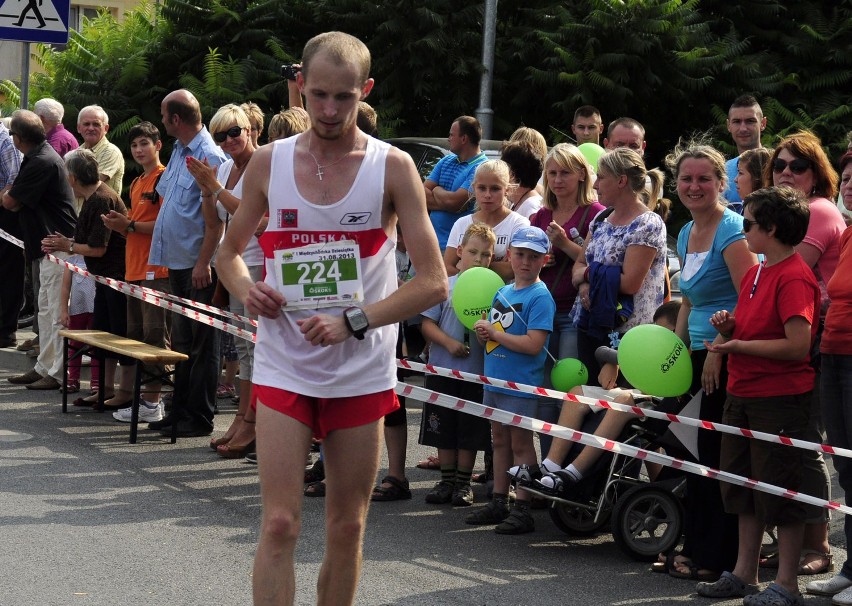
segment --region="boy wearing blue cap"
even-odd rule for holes
[[[474,327],[478,338],[485,346],[485,374],[489,377],[535,385],[543,384],[546,351],[555,313],[555,303],[546,285],[538,277],[549,256],[550,242],[545,232],[536,227],[522,227],[512,234],[509,259],[516,281],[500,289],[495,296],[488,318],[477,321]],[[509,478],[506,472],[513,465],[527,465],[535,469],[537,461],[532,431],[492,421],[494,480],[493,498],[488,504],[466,516],[466,523],[476,525],[497,524],[495,531],[500,534],[520,534],[534,531],[534,521],[529,512],[530,494],[522,489],[517,489],[515,505],[511,512],[508,506]],[[525,416],[536,417],[538,399],[533,395],[485,385],[484,405]]]

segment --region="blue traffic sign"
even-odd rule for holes
[[[68,43],[70,0],[2,0],[0,7],[0,40],[57,44],[64,44]]]

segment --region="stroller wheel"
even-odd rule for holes
[[[668,491],[652,485],[639,485],[629,490],[617,501],[612,513],[612,534],[617,545],[626,554],[639,561],[653,561],[659,553],[664,553],[674,548],[678,543],[682,534],[684,513],[680,501]]]
[[[561,500],[554,500],[550,511],[551,519],[559,529],[567,534],[583,536],[593,534],[607,523],[609,516],[609,512],[602,512],[600,517],[596,522],[594,509],[573,505]]]

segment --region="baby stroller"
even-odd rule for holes
[[[669,467],[662,467],[652,481],[642,461],[622,454],[605,452],[590,471],[572,488],[570,500],[537,491],[535,486],[523,486],[528,490],[552,501],[550,515],[556,526],[565,533],[575,535],[592,535],[610,522],[614,541],[624,553],[639,561],[652,561],[661,553],[668,552],[679,543],[683,531],[684,515],[682,500],[685,493],[685,473]],[[668,455],[682,458],[689,455],[685,447],[668,430],[669,422],[640,416],[627,424],[618,441],[650,451],[663,447]],[[651,401],[655,409],[664,412],[679,412],[682,407],[681,401],[675,398],[655,399]],[[592,434],[603,417],[604,411],[587,416],[581,431]],[[566,460],[566,465],[578,455],[584,445],[574,443]]]

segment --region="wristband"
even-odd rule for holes
[[[212,196],[214,200],[218,200],[219,195],[226,189],[223,187],[219,187],[218,189],[211,193],[211,197]]]
[[[74,242],[72,241],[69,246],[69,251],[68,251],[70,254],[74,254],[73,253]]]
[[[590,268],[588,265],[584,272],[583,276],[584,282],[589,282],[590,274]]]

